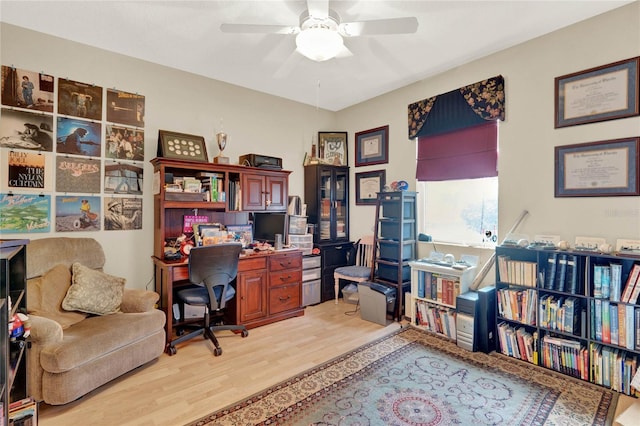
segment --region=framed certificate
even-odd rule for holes
[[[356,153],[355,166],[361,166],[388,163],[388,139],[389,125],[356,133],[355,149]]]
[[[640,195],[639,161],[640,137],[628,138],[555,147],[555,197],[602,196],[622,196],[627,195],[636,196]]]
[[[382,192],[385,185],[386,174],[385,170],[378,170],[374,171],[364,172],[355,174],[356,184],[356,205],[367,205],[376,204],[377,196],[377,192]]]
[[[555,128],[616,119],[640,115],[638,89],[640,81],[639,71],[640,63],[640,56],[602,66],[562,76],[555,78]]]

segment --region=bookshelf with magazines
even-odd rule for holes
[[[638,396],[630,384],[640,360],[640,258],[591,252],[532,249],[500,245],[496,250],[497,333],[497,351],[629,395]]]

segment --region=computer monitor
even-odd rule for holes
[[[282,234],[283,238],[283,241],[286,241],[286,235],[288,227],[288,217],[286,212],[257,212],[253,214],[253,237],[255,241],[264,242],[268,242],[274,245],[275,238],[275,234]]]

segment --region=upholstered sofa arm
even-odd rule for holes
[[[143,312],[149,311],[155,308],[155,306],[159,299],[159,294],[155,292],[141,289],[131,289],[125,288],[120,308],[122,312],[128,313]]]
[[[31,329],[30,338],[32,344],[45,345],[62,341],[63,337],[63,329],[59,323],[51,319],[34,315],[29,315],[29,321]]]

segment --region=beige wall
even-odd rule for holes
[[[500,180],[499,233],[503,236],[524,208],[530,213],[518,231],[527,234],[558,234],[571,242],[578,236],[604,237],[613,244],[617,238],[640,238],[640,197],[554,198],[554,147],[564,145],[640,135],[640,117],[629,118],[560,129],[553,128],[554,77],[640,55],[640,1],[462,66],[336,113],[317,112],[315,108],[112,53],[51,37],[5,24],[1,26],[0,58],[2,64],[30,70],[43,71],[52,75],[142,94],[146,97],[145,151],[147,160],[154,157],[158,129],[167,129],[206,136],[211,157],[218,151],[211,145],[214,128],[222,117],[231,140],[224,154],[235,160],[241,154],[253,152],[283,157],[284,167],[292,171],[289,193],[303,195],[302,162],[305,150],[309,150],[312,135],[319,130],[345,130],[349,132],[349,158],[352,182],[356,172],[386,168],[387,182],[404,179],[414,187],[415,142],[407,139],[407,104],[500,74],[505,77],[507,114],[500,127]],[[152,273],[153,207],[151,192],[151,165],[145,162],[144,229],[139,231],[109,231],[85,233],[98,239],[107,250],[107,270],[127,277],[133,287],[151,286]],[[354,167],[354,138],[356,132],[385,125],[390,125],[390,162],[383,166]],[[373,232],[374,207],[351,204],[351,235],[354,239]],[[447,247],[453,254],[470,253],[470,249]],[[426,254],[432,248],[421,245],[420,254]],[[53,233],[50,235],[79,236],[84,234]],[[483,260],[491,254],[479,251]],[[352,184],[351,197],[355,199],[355,189]]]

